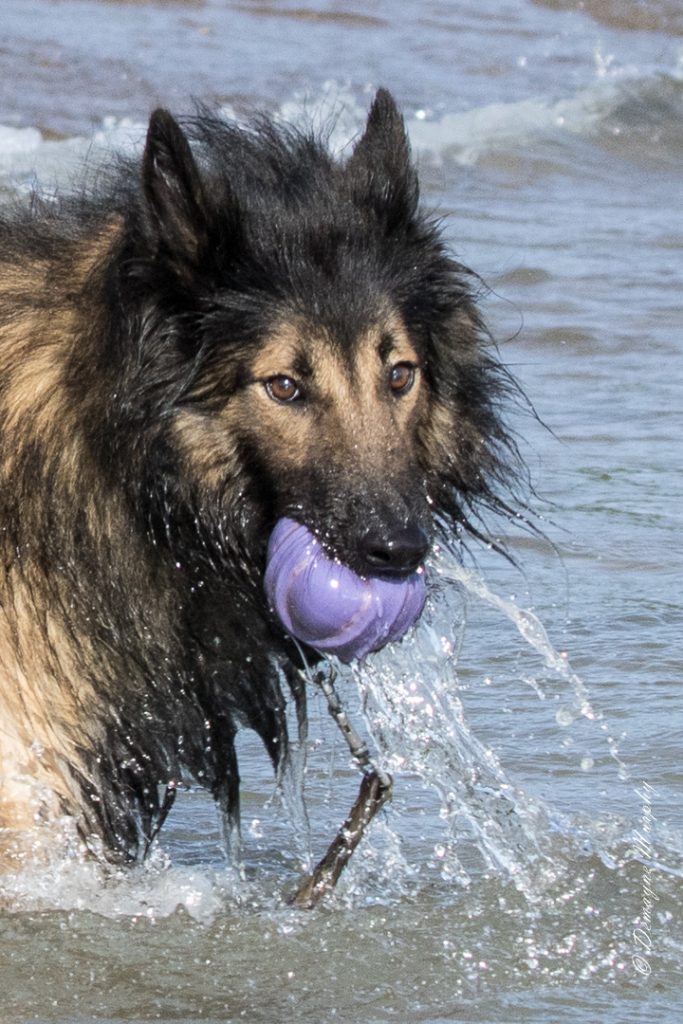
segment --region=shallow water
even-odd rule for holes
[[[268,763],[252,736],[242,736],[245,878],[225,870],[212,803],[198,790],[181,793],[158,850],[143,869],[105,878],[96,866],[72,862],[0,879],[0,986],[3,1021],[151,1020],[409,1022],[676,1022],[680,1019],[682,946],[681,651],[681,295],[682,16],[675,0],[568,0],[342,4],[334,0],[144,3],[4,0],[0,14],[0,190],[26,189],[36,177],[47,190],[66,180],[83,158],[141,144],[147,112],[158,101],[186,111],[192,96],[211,99],[239,113],[258,105],[294,118],[335,115],[334,143],[341,148],[359,130],[373,89],[388,84],[404,106],[427,200],[448,216],[446,231],[459,257],[488,281],[485,313],[541,421],[520,412],[516,425],[539,497],[545,540],[510,525],[505,537],[519,568],[474,545],[461,572],[445,552],[431,570],[435,586],[430,617],[413,639],[338,682],[348,710],[368,732],[376,756],[394,775],[394,799],[357,853],[337,892],[315,913],[294,912],[283,901],[298,879],[308,848],[274,795]],[[313,692],[306,786],[312,856],[321,854],[355,795],[357,776],[320,696]]]

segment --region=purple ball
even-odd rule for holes
[[[345,662],[362,658],[392,641],[400,639],[419,617],[426,599],[424,571],[418,571],[406,578],[394,580],[376,577],[362,578],[340,563],[327,557],[320,543],[306,527],[288,518],[277,521],[269,542],[264,585],[270,604],[288,633],[316,649],[333,654]]]

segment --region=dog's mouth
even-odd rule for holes
[[[289,634],[315,649],[332,654],[347,662],[362,658],[392,641],[399,640],[419,618],[426,600],[425,574],[421,564],[430,546],[422,530],[408,528],[390,544],[367,535],[365,564],[368,569],[367,575],[361,575],[326,554],[320,541],[303,525],[289,518],[282,518],[276,524],[269,542],[264,585],[271,608]]]

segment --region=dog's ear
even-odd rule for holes
[[[156,109],[150,119],[142,165],[142,180],[148,215],[149,227],[160,254],[181,277],[197,268],[207,247],[210,220],[204,189],[199,171],[187,139],[177,122],[165,109]]]
[[[419,196],[417,176],[411,160],[410,147],[403,119],[391,94],[385,89],[379,89],[370,110],[365,130],[355,147],[346,168],[357,201],[369,200],[389,232],[409,222],[416,212]]]

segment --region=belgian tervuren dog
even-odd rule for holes
[[[512,447],[500,416],[507,385],[474,304],[479,281],[448,254],[435,221],[421,209],[404,124],[389,93],[377,93],[365,129],[345,159],[333,158],[320,137],[263,118],[241,127],[202,111],[181,125],[162,109],[152,114],[142,161],[124,161],[90,189],[6,212],[0,223],[0,837],[5,861],[56,833],[60,820],[72,821],[82,844],[108,860],[133,860],[145,850],[162,814],[164,785],[184,772],[209,789],[229,820],[237,818],[239,782],[234,740],[239,726],[257,730],[277,770],[287,761],[286,698],[306,713],[298,650],[270,609],[262,587],[267,544],[274,523],[285,515],[309,527],[329,554],[361,575],[383,561],[394,575],[412,571],[438,529],[474,528],[479,507],[496,505]]]

